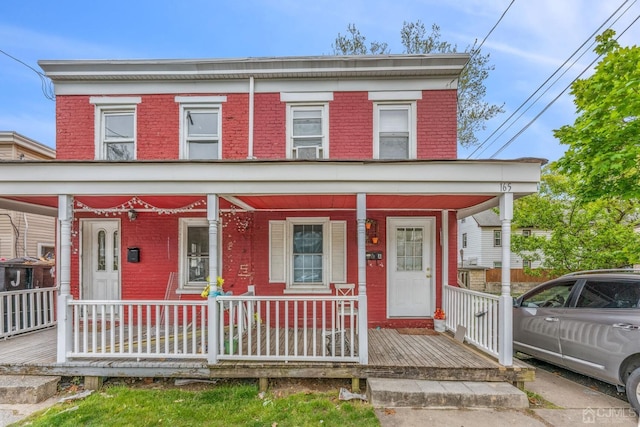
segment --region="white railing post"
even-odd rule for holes
[[[207,300],[207,311],[208,315],[207,330],[207,360],[209,364],[218,364],[218,358],[218,303],[217,298],[208,297]]]
[[[510,246],[511,226],[511,222],[513,215],[513,193],[504,193],[500,198],[500,216],[502,228],[502,267],[501,292],[499,306],[499,332],[498,336],[499,356],[499,363],[505,366],[511,366],[513,362],[513,338],[512,313],[513,305],[510,286],[510,265],[511,251]]]

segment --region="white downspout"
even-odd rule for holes
[[[499,363],[504,366],[511,366],[513,362],[513,334],[512,315],[513,303],[511,295],[510,278],[510,273],[511,267],[510,263],[511,255],[510,243],[511,229],[511,222],[513,215],[513,193],[504,193],[500,198],[500,211],[502,247],[502,264],[501,293],[499,301],[499,324],[498,341]]]
[[[249,81],[249,89],[248,122],[249,131],[248,138],[248,154],[247,159],[254,159],[254,77],[252,76]]]
[[[27,213],[23,213],[23,219],[25,224],[23,236],[23,256],[27,257],[28,255],[28,247],[27,249],[28,241],[28,237],[27,239],[29,229],[29,225],[27,215]]]

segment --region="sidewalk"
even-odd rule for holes
[[[527,409],[523,410],[497,409],[416,409],[407,408],[376,409],[376,413],[383,427],[419,426],[430,425],[464,427],[502,426],[535,427],[550,427],[601,426],[640,427],[638,419],[628,403],[575,383],[546,371],[540,369],[536,371],[536,381],[525,384],[526,390],[536,393],[560,409]]]

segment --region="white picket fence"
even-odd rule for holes
[[[51,327],[56,325],[55,295],[58,288],[45,288],[0,292],[0,338],[6,338],[23,333],[29,332]]]
[[[498,357],[498,317],[499,312],[498,308],[499,300],[498,296],[446,285],[444,289],[444,308],[446,315],[446,328],[455,332],[459,326],[465,327],[465,340],[493,356]]]
[[[348,309],[342,318],[337,318],[339,304],[350,302],[355,304],[357,297],[271,297],[246,294],[238,296],[219,296],[215,299],[166,301],[152,300],[69,300],[72,343],[65,353],[68,358],[181,359],[284,361],[358,361],[357,332],[358,317],[355,308]]]

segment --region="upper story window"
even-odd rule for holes
[[[493,243],[494,247],[501,247],[502,245],[502,235],[501,230],[494,230],[493,235]]]
[[[286,158],[295,159],[318,159],[329,158],[329,102],[333,100],[333,92],[281,92],[280,97],[281,102],[287,103],[286,118]]]
[[[391,91],[389,92],[369,92],[369,100],[374,102],[373,132],[374,140],[374,158],[381,159],[417,159],[417,144],[416,140],[417,128],[417,100],[422,98],[422,91]]]
[[[222,103],[226,101],[226,96],[177,96],[174,100],[180,104],[181,129],[180,154],[180,159],[203,160],[222,159],[222,118]]]
[[[328,157],[328,104],[310,106],[295,105],[289,104],[287,110],[287,148],[288,158],[301,159],[320,159]]]
[[[467,247],[467,233],[463,233],[462,236],[462,247],[465,248]]]
[[[91,97],[90,102],[96,106],[96,121],[95,158],[99,160],[119,161],[134,160],[136,156],[136,105],[142,101],[139,97]]]

